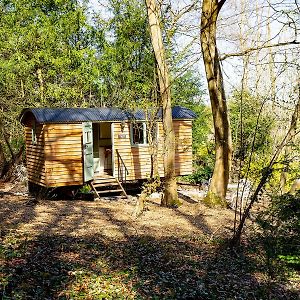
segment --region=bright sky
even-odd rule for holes
[[[279,42],[290,41],[294,39],[293,25],[300,27],[299,14],[286,14],[282,13],[282,8],[297,8],[296,4],[300,5],[298,0],[293,1],[289,0],[226,0],[219,17],[218,30],[218,46],[221,56],[224,54],[238,52],[243,49],[255,47],[264,43],[270,38],[270,45]],[[258,89],[260,93],[270,93],[271,82],[272,76],[276,78],[276,85],[284,98],[293,84],[295,73],[293,65],[285,66],[284,76],[280,76],[283,72],[283,61],[293,62],[295,59],[299,64],[298,57],[298,47],[294,54],[290,51],[286,51],[285,48],[270,48],[267,50],[262,50],[251,54],[249,62],[247,66],[247,86]],[[195,11],[186,14],[180,21],[179,31],[183,33],[177,35],[177,46],[179,50],[182,49],[193,40],[193,44],[191,50],[194,54],[190,56],[190,67],[198,69],[201,75],[203,84],[206,85],[205,75],[201,55],[199,40],[200,11]],[[230,58],[222,61],[222,67],[224,75],[225,87],[228,95],[233,90],[241,87],[241,79],[244,73],[243,62],[242,58]],[[107,14],[107,0],[90,0],[90,5],[92,9],[99,12],[104,16]],[[172,2],[172,8],[175,13],[190,4],[193,0],[167,0]],[[277,63],[273,71],[270,71],[269,66],[272,58]],[[287,20],[291,23],[288,27],[283,25]]]

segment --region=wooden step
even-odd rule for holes
[[[100,179],[102,178],[96,178],[98,179],[94,179],[93,181],[98,183],[105,182],[114,182],[117,180],[114,178],[104,178]]]
[[[110,190],[104,190],[98,191],[97,189],[97,193],[99,196],[99,194],[114,193],[119,193],[124,191],[121,189],[112,189]]]
[[[95,188],[101,187],[114,186],[119,186],[118,182],[114,181],[115,182],[104,182],[102,183],[94,182],[93,185]]]
[[[107,174],[94,174],[94,178],[114,178],[113,175]]]
[[[113,193],[123,193],[126,198],[127,196],[126,192],[124,189],[121,183],[115,177],[108,175],[107,175],[103,177],[97,176],[90,184],[92,188],[96,194],[99,199],[100,195],[100,194]],[[98,188],[103,188],[103,187],[107,189],[102,190],[98,190]]]

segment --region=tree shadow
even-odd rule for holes
[[[179,199],[180,198],[184,200],[189,203],[194,204],[198,203],[198,201],[196,201],[191,197],[182,193],[179,191],[178,192]]]
[[[16,196],[16,194],[9,191],[1,192],[0,199],[0,208],[1,206],[0,214],[0,228],[3,234],[6,232],[6,229],[16,228],[25,221],[29,223],[36,218],[36,214],[34,209],[36,202],[30,200],[32,199],[26,198],[24,200],[24,196]],[[14,197],[14,201],[6,201],[10,197]]]
[[[36,239],[19,246],[27,249],[22,256],[16,259],[8,259],[6,265],[2,271],[11,275],[1,294],[4,299],[14,299],[18,297],[24,299],[102,299],[112,298],[116,299],[130,297],[134,299],[202,299],[261,299],[297,299],[297,293],[289,291],[281,284],[260,282],[253,274],[262,268],[257,261],[243,254],[235,256],[223,245],[208,244],[203,241],[192,240],[185,240],[174,238],[155,238],[151,236],[131,236],[124,240],[120,241],[109,239],[101,235],[81,238],[60,236],[55,235],[49,236],[40,235]]]
[[[79,207],[72,202],[51,202],[52,217],[47,220],[47,226],[37,226],[35,235],[23,239],[20,232],[12,240],[8,241],[1,237],[1,261],[0,272],[3,279],[0,282],[0,294],[3,299],[167,299],[298,299],[298,294],[289,290],[283,283],[265,280],[265,265],[250,248],[240,253],[232,253],[223,242],[203,236],[156,236],[148,234],[137,234],[130,229],[131,223],[117,217],[112,209],[105,207],[95,207],[87,203]],[[121,234],[116,237],[108,237],[100,227],[86,234],[80,234],[75,230],[82,226],[90,226],[89,218],[106,219],[107,223],[112,225]],[[19,207],[8,214],[7,218],[17,217],[15,225],[21,226],[32,221],[36,215],[34,206],[26,208]],[[212,231],[202,218],[197,223],[202,223],[208,234]],[[21,214],[31,214],[29,219],[22,219]],[[65,223],[67,217],[72,219]],[[176,212],[187,218],[183,213]]]

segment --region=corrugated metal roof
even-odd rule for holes
[[[110,108],[103,107],[99,108],[28,108],[23,110],[20,116],[20,120],[23,124],[28,114],[33,114],[33,115],[38,123],[73,123],[88,122],[119,121],[125,121],[134,119],[137,120],[145,120],[145,112],[142,110],[132,111],[125,111],[118,108]],[[190,109],[179,106],[175,106],[172,110],[173,119],[192,119],[196,118],[196,114],[192,111]],[[158,114],[158,118],[161,118],[162,112],[161,109]]]

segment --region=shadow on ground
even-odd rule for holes
[[[246,256],[240,255],[234,258],[231,253],[220,245],[206,243],[202,240],[179,240],[175,238],[167,238],[157,239],[149,236],[133,237],[123,241],[109,240],[105,237],[98,236],[94,237],[76,238],[57,236],[42,236],[30,241],[24,240],[13,249],[6,248],[5,264],[1,271],[6,280],[2,284],[1,299],[118,299],[122,298],[143,299],[267,299],[297,299],[297,294],[286,290],[283,286],[258,281],[252,273],[261,271],[261,266],[255,261]]]
[[[0,294],[3,299],[194,299],[298,299],[297,293],[290,290],[283,283],[267,280],[264,262],[250,249],[238,254],[230,252],[222,240],[201,235],[192,235],[184,237],[132,233],[128,228],[126,222],[115,218],[112,211],[103,207],[99,210],[99,217],[107,218],[121,234],[110,238],[95,229],[94,234],[78,236],[74,231],[75,227],[84,226],[88,219],[95,216],[92,209],[79,208],[66,202],[58,215],[47,221],[47,226],[37,227],[34,236],[21,230],[22,226],[30,223],[36,216],[35,205],[25,202],[18,202],[13,205],[8,204],[1,217],[10,227],[1,227],[0,264]],[[63,218],[72,217],[69,228],[64,228]],[[203,224],[206,233],[212,233],[207,224]],[[14,223],[8,223],[8,219],[14,219]],[[53,209],[59,204],[53,203]],[[193,223],[190,215],[188,220]],[[62,228],[60,233],[56,228]],[[180,216],[186,217],[181,212]]]

